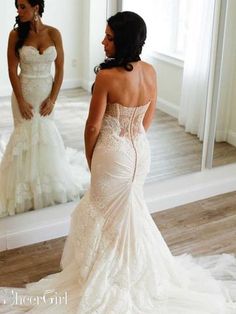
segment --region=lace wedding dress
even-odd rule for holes
[[[234,255],[221,255],[195,259],[188,255],[172,256],[165,242],[152,219],[146,206],[143,195],[143,184],[150,165],[150,153],[149,146],[142,123],[148,104],[138,107],[126,107],[114,102],[114,104],[108,104],[99,137],[94,151],[91,172],[91,186],[73,212],[71,219],[71,228],[65,246],[61,262],[62,268],[61,272],[46,277],[21,289],[2,288],[2,305],[0,312],[9,313],[100,314],[231,314],[236,313],[236,262]],[[20,297],[16,304],[16,291]]]
[[[34,117],[30,120],[26,120],[22,118],[15,95],[12,96],[12,109],[14,121],[14,130],[5,151],[0,167],[0,217],[8,215],[12,215],[33,209],[37,209],[60,203],[64,203],[79,198],[87,185],[89,180],[85,157],[82,157],[83,153],[76,152],[71,150],[66,151],[61,137],[53,119],[53,112],[48,116],[44,117],[40,115],[39,110],[42,103],[50,94],[53,82],[52,76],[50,73],[52,63],[56,57],[56,50],[54,46],[49,46],[41,55],[36,48],[29,46],[24,46],[19,50],[21,74],[20,72],[20,78],[23,95],[25,100],[33,106],[33,111]],[[73,165],[70,160],[74,160]]]

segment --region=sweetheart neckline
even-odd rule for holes
[[[109,105],[116,105],[116,104],[122,107],[127,108],[137,108],[144,107],[150,104],[151,100],[148,101],[148,102],[142,105],[134,106],[126,106],[118,102],[110,103],[107,104]]]
[[[23,45],[22,48],[24,47],[28,47],[33,49],[37,51],[39,55],[43,55],[45,52],[46,51],[50,48],[55,48],[56,50],[55,45],[50,45],[46,48],[44,49],[42,53],[40,53],[40,51],[35,47],[31,45]]]

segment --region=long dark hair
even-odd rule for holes
[[[95,68],[95,72],[97,72],[101,69],[104,69],[116,67],[124,67],[128,71],[132,71],[133,69],[131,62],[139,61],[141,52],[146,39],[146,34],[147,32],[146,25],[142,17],[135,13],[130,11],[122,11],[124,12],[119,12],[112,16],[107,20],[108,25],[114,33],[115,57],[110,59],[107,59],[97,67]]]
[[[14,29],[16,30],[18,34],[18,38],[15,47],[15,51],[18,56],[18,50],[23,46],[26,39],[30,30],[30,22],[21,22],[19,16],[17,15],[15,19],[16,21],[14,25]],[[44,0],[27,0],[29,4],[33,7],[37,5],[39,6],[39,8],[38,13],[41,18],[44,11]],[[18,7],[17,0],[15,0],[15,6],[18,10]]]

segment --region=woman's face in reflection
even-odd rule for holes
[[[114,37],[114,33],[111,28],[110,28],[108,24],[105,31],[105,36],[102,42],[102,45],[103,43],[105,53],[108,58],[111,58],[115,56],[115,50]]]
[[[17,3],[17,11],[21,22],[28,22],[33,20],[35,12],[36,12],[36,7],[32,7],[28,1],[26,0],[18,0]]]

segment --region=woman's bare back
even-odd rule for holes
[[[141,61],[132,63],[133,67],[133,71],[128,71],[123,68],[115,68],[107,70],[107,75],[110,76],[108,82],[107,91],[108,89],[108,103],[118,103],[125,106],[132,107],[140,106],[145,104],[150,101],[155,100],[156,83],[155,72],[152,66],[145,62]]]

